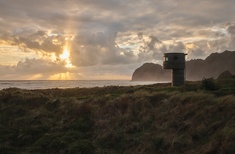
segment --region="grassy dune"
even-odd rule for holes
[[[69,89],[25,90],[14,88],[5,89],[0,91],[0,153],[98,153],[163,153],[191,153],[220,153],[235,154],[235,79],[219,81],[207,80],[200,82],[188,82],[185,86],[179,87],[172,87],[168,84],[159,84],[143,86],[122,87],[112,86],[100,88],[77,88]]]

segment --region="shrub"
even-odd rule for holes
[[[215,80],[212,78],[204,78],[201,83],[201,89],[212,91],[218,90],[219,89],[218,84],[216,84]]]

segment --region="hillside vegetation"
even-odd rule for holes
[[[100,88],[49,89],[45,90],[25,90],[14,88],[5,89],[0,91],[0,152],[5,154],[10,153],[57,153],[61,154],[70,153],[133,153],[157,153],[161,154],[166,153],[180,153],[209,153],[214,154],[218,153],[235,154],[235,80],[221,80],[205,79],[201,82],[188,82],[185,86],[179,87],[170,87],[170,84],[159,84],[143,86],[122,87],[112,86]]]

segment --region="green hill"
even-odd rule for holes
[[[112,86],[100,88],[78,88],[70,89],[24,90],[15,88],[5,89],[0,91],[0,153],[62,153],[151,153],[214,153],[224,153],[231,154],[235,153],[235,124],[234,120],[235,114],[235,80],[227,80],[215,81],[212,79],[204,79],[204,82],[188,82],[185,86],[179,87],[170,87],[170,84],[158,84],[145,86],[119,87]]]

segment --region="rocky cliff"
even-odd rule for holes
[[[212,78],[210,77],[217,78],[222,72],[226,71],[230,71],[233,74],[235,74],[235,51],[225,51],[221,53],[213,53],[210,55],[204,60],[200,59],[196,59],[192,60],[186,62],[186,80],[190,80],[191,81],[196,80],[200,80],[204,78]],[[171,81],[171,71],[169,70],[163,70],[161,65],[157,64],[149,63],[145,63],[140,67],[135,70],[132,76],[132,80],[135,81]]]
[[[171,70],[166,70],[162,69],[162,66],[158,64],[149,63],[145,63],[140,67],[135,70],[132,76],[132,80],[135,81],[170,81],[171,79]]]

